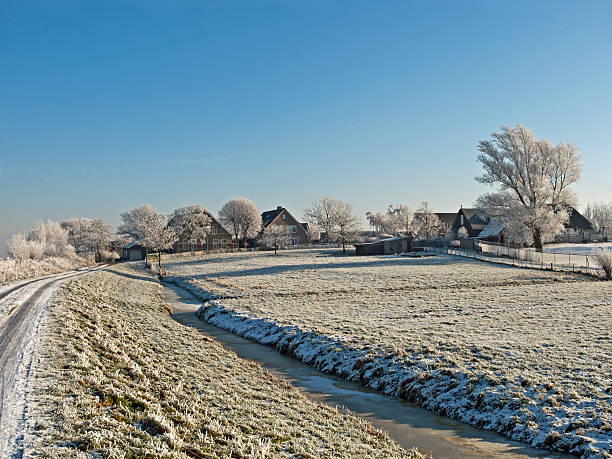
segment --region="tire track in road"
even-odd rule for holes
[[[63,273],[49,278],[39,279],[21,284],[4,292],[0,297],[0,301],[9,295],[21,289],[25,290],[27,295],[0,326],[0,457],[22,457],[22,447],[21,442],[26,404],[25,395],[38,329],[48,305],[55,292],[60,285],[71,278],[103,269],[104,265],[86,271]],[[33,290],[28,296],[26,290]],[[40,286],[32,285],[41,282]]]

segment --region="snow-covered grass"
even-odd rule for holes
[[[213,341],[171,319],[163,301],[159,282],[143,270],[124,265],[74,280],[63,289],[55,301],[49,319],[42,325],[41,340],[44,345],[33,368],[28,418],[32,429],[25,435],[31,446],[27,454],[51,457],[73,457],[87,452],[89,457],[234,457],[253,458],[276,457],[415,457],[422,457],[419,453],[406,451],[368,423],[336,409],[311,402],[291,386],[278,380],[253,363],[243,360]]]
[[[0,284],[10,282],[14,282],[30,278],[54,274],[72,270],[87,265],[86,260],[76,257],[48,257],[40,259],[29,259],[19,260],[12,258],[4,259],[0,259]]]
[[[267,254],[234,254],[188,259],[167,265],[173,280],[208,300],[214,295],[221,299],[204,304],[200,316],[219,326],[282,350],[322,369],[418,403],[430,409],[538,446],[587,455],[612,454],[612,283],[578,275],[493,265],[447,256],[429,258],[341,256],[330,250]]]
[[[568,254],[569,253],[579,255],[594,255],[599,249],[612,249],[612,242],[605,243],[604,241],[599,243],[593,243],[581,244],[575,243],[551,244],[547,245],[542,249],[546,253],[554,253],[552,252]]]

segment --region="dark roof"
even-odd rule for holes
[[[261,214],[262,220],[262,224],[263,228],[265,228],[285,209],[281,206],[278,206],[275,210],[266,211]]]
[[[590,221],[581,214],[574,207],[568,206],[569,219],[565,226],[566,228],[580,230],[594,230],[593,226]]]

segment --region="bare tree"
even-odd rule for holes
[[[176,233],[180,237],[199,243],[205,241],[212,231],[212,219],[208,211],[202,205],[189,205],[191,206],[182,207],[175,210],[169,215],[169,225]]]
[[[335,239],[336,235],[335,231],[337,224],[338,207],[341,202],[330,197],[325,197],[317,201],[313,202],[312,207],[305,209],[304,213],[304,217],[309,223],[314,225],[326,233],[327,241],[332,243]]]
[[[411,208],[403,204],[399,204],[394,206],[390,205],[386,213],[393,218],[395,226],[399,232],[409,233],[412,228],[412,224],[414,216],[414,213]]]
[[[595,229],[601,231],[606,229],[610,230],[612,225],[612,203],[595,202],[587,204],[583,215],[590,221]]]
[[[346,252],[346,244],[355,234],[358,230],[359,224],[359,220],[350,204],[340,201],[330,197],[326,197],[314,202],[311,208],[307,208],[304,212],[306,220],[310,223],[315,225],[322,230],[326,232],[327,240],[331,242],[339,238],[343,244],[343,252]]]
[[[402,204],[396,205],[390,204],[385,214],[378,212],[377,213],[367,212],[366,216],[369,222],[370,226],[374,228],[376,232],[397,235],[404,233],[409,233],[412,229],[412,225],[414,214],[412,210],[407,206]]]
[[[410,232],[417,236],[424,237],[428,239],[432,238],[434,234],[441,232],[442,224],[437,215],[431,210],[427,201],[423,201],[417,211],[412,222]]]
[[[227,202],[222,208],[219,213],[219,220],[226,228],[230,228],[238,243],[242,238],[245,248],[247,239],[257,236],[261,228],[262,222],[261,215],[253,201],[245,198],[235,198]]]
[[[342,242],[343,248],[343,253],[346,253],[346,243],[354,239],[357,235],[359,231],[359,219],[352,206],[348,203],[340,202],[338,208],[337,221],[337,231],[339,238]]]
[[[291,233],[289,232],[289,228],[285,225],[269,225],[263,232],[260,241],[264,246],[274,248],[275,255],[278,249],[282,247],[286,247],[290,244],[291,240]]]
[[[461,226],[458,230],[457,233],[457,237],[464,239],[468,238],[469,234],[467,228],[466,230],[465,226]]]
[[[576,145],[560,143],[554,146],[545,139],[537,140],[529,129],[520,125],[513,128],[502,126],[500,132],[492,133],[492,140],[480,140],[478,160],[484,168],[484,174],[475,179],[482,183],[499,186],[499,192],[483,195],[477,201],[477,205],[491,216],[500,218],[505,225],[508,238],[517,242],[532,244],[541,252],[543,243],[553,240],[556,235],[563,231],[564,225],[568,218],[567,205],[575,203],[575,196],[569,187],[580,179],[581,167]]]

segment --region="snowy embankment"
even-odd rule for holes
[[[241,308],[239,302],[228,306],[233,300],[229,297],[225,300],[203,289],[201,284],[186,277],[174,276],[165,279],[188,290],[205,302],[199,312],[200,318],[214,325],[257,342],[267,345],[317,368],[382,392],[408,400],[437,413],[487,429],[503,433],[513,439],[525,442],[537,447],[569,452],[585,457],[612,457],[612,428],[609,410],[600,410],[601,403],[609,407],[612,397],[605,400],[591,400],[562,393],[550,384],[539,384],[525,377],[507,378],[477,367],[473,368],[431,367],[432,359],[425,355],[417,356],[390,352],[388,347],[374,344],[364,345],[344,339],[341,335],[307,331],[304,327],[293,324],[284,325],[274,320]],[[610,395],[611,387],[603,390]]]

